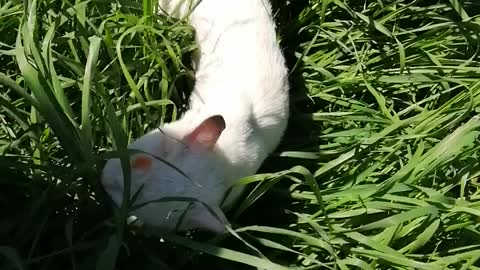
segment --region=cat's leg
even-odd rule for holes
[[[177,18],[184,18],[184,17],[189,15],[192,10],[202,1],[205,1],[203,0],[159,0],[158,4],[159,6],[159,14],[170,16]]]

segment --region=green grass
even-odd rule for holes
[[[235,234],[213,239],[206,234],[162,235],[127,225],[123,222],[127,205],[116,211],[99,184],[99,175],[106,158],[146,132],[182,113],[193,84],[193,73],[190,65],[191,55],[195,50],[193,29],[184,22],[156,16],[154,2],[58,0],[0,1],[0,269],[246,269],[480,269],[480,117],[480,4],[475,1],[442,0],[392,1],[315,0],[305,1],[273,1],[280,38],[291,71],[292,115],[289,128],[278,151],[265,162],[259,175],[240,180],[252,188],[228,216],[234,225]]]

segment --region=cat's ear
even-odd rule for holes
[[[200,147],[200,148],[209,150],[213,149],[216,143],[222,132],[225,128],[225,123],[224,118],[220,115],[216,115],[210,117],[205,120],[189,134],[185,136],[184,141],[191,147],[196,148]]]

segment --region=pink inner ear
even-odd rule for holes
[[[204,149],[211,150],[215,145],[222,132],[225,128],[225,122],[222,116],[218,115],[210,117],[204,121],[191,133],[185,136],[184,141],[190,146],[195,148],[199,146]]]

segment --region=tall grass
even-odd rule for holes
[[[291,71],[292,113],[289,129],[279,149],[263,166],[259,175],[241,179],[239,184],[249,184],[249,192],[228,216],[234,225],[235,233],[217,239],[197,232],[184,235],[162,235],[125,224],[123,209],[115,209],[99,184],[99,174],[106,158],[160,123],[174,120],[183,111],[193,83],[193,73],[189,63],[195,49],[193,29],[185,22],[156,16],[153,2],[44,0],[16,1],[0,0],[0,210],[0,269],[252,269],[455,269],[480,269],[480,223],[479,144],[480,66],[479,60],[480,5],[474,1],[352,1],[344,0],[274,1],[280,39]]]

